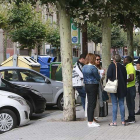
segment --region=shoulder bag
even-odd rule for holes
[[[118,84],[117,73],[117,65],[118,64],[114,63],[116,68],[116,79],[113,81],[112,82],[109,78],[104,89],[106,92],[111,93],[117,93]]]

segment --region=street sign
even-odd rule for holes
[[[71,19],[71,39],[73,44],[80,44],[80,29],[76,27],[72,21]]]
[[[77,43],[78,42],[78,38],[76,37],[72,37],[72,41],[73,43]]]

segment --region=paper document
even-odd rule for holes
[[[104,72],[104,70],[99,70],[100,76],[102,79],[102,75]]]

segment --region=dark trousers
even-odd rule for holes
[[[85,87],[81,86],[78,87],[78,86],[74,88],[78,91],[79,95],[81,98],[82,105],[84,110],[85,110],[85,102],[86,94]]]
[[[135,121],[135,104],[136,90],[135,86],[127,88],[127,92],[126,101],[128,109],[129,114],[128,119],[133,121],[134,119]]]
[[[97,84],[86,84],[85,86],[86,94],[87,92],[88,104],[87,114],[88,118],[88,122],[92,122],[93,121],[94,111],[94,110],[96,107],[97,98],[98,90],[99,85]]]

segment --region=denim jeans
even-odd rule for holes
[[[86,94],[85,87],[81,86],[78,87],[78,86],[74,88],[78,91],[79,95],[81,98],[82,105],[84,110],[85,110],[85,102]]]
[[[135,121],[135,104],[136,90],[135,86],[127,88],[127,92],[126,101],[128,109],[129,114],[128,119],[133,121],[134,119]]]
[[[124,122],[125,120],[125,111],[124,102],[124,98],[119,98],[114,94],[116,93],[110,93],[112,104],[112,118],[113,122],[116,122],[117,118],[118,102],[119,104],[121,117],[121,121]]]

